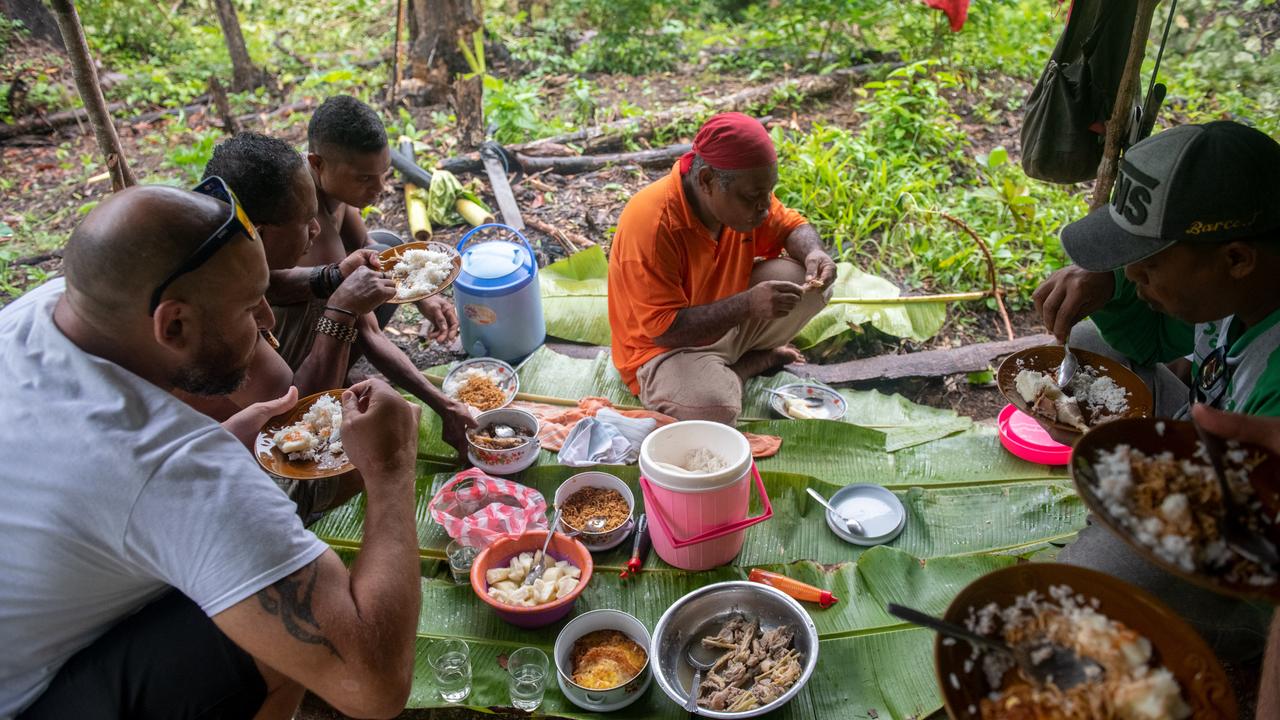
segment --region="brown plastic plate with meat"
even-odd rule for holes
[[[1079,437],[1082,433],[1076,428],[1065,423],[1052,420],[1036,412],[1021,396],[1014,384],[1020,370],[1031,370],[1047,373],[1052,377],[1062,362],[1064,351],[1061,345],[1046,345],[1026,349],[1006,357],[999,367],[996,380],[998,388],[1005,398],[1018,409],[1045,425],[1063,434]],[[1128,409],[1115,418],[1150,417],[1153,412],[1153,401],[1151,392],[1136,374],[1119,362],[1098,354],[1073,348],[1082,369],[1089,368],[1097,375],[1110,377],[1117,385],[1127,391]]]
[[[970,614],[993,602],[1000,608],[1012,606],[1016,599],[1034,590],[1047,598],[1052,586],[1066,585],[1082,595],[1099,601],[1098,612],[1125,625],[1150,641],[1153,647],[1153,660],[1171,671],[1179,684],[1183,700],[1189,705],[1196,720],[1234,720],[1238,715],[1236,699],[1223,669],[1208,646],[1190,626],[1150,594],[1117,578],[1085,568],[1054,563],[1022,563],[989,573],[972,582],[959,593],[947,608],[944,620],[963,626]],[[949,642],[939,635],[934,642],[935,668],[948,715],[954,720],[978,720],[981,700],[994,690],[989,684],[980,662],[969,662],[973,649],[964,641]]]
[[[301,399],[293,408],[267,421],[255,440],[255,455],[261,466],[271,474],[288,479],[313,480],[336,476],[354,470],[354,466],[343,453],[340,457],[341,462],[327,458],[323,461],[306,460],[302,461],[292,461],[276,446],[273,439],[277,430],[298,423],[315,402],[322,396],[330,396],[340,403],[344,389],[335,389],[314,394]]]

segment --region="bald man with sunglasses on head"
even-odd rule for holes
[[[72,234],[64,254],[65,279],[52,280],[0,310],[0,480],[7,499],[0,507],[0,531],[11,543],[0,562],[0,718],[291,718],[308,688],[345,714],[387,718],[401,711],[411,687],[415,630],[421,600],[413,503],[418,411],[380,380],[362,382],[344,393],[342,434],[348,455],[363,475],[368,503],[364,550],[350,569],[296,517],[294,506],[228,430],[170,394],[227,394],[243,384],[261,332],[274,324],[264,296],[269,275],[261,241],[223,181],[215,176],[192,192],[166,187],[134,187],[115,194],[96,207]]]

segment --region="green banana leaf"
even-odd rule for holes
[[[611,338],[607,310],[607,285],[608,263],[603,250],[598,245],[551,264],[539,271],[544,316],[548,334],[565,340],[607,346]],[[826,307],[798,335],[795,342],[803,351],[847,331],[852,326],[867,323],[887,334],[922,341],[929,339],[939,331],[946,319],[946,303],[882,305],[839,304]],[[863,272],[850,262],[837,263],[838,278],[833,287],[834,297],[873,298],[897,298],[902,292],[890,281]]]
[[[466,220],[456,211],[456,200],[465,199],[475,203],[488,212],[492,212],[475,191],[465,186],[449,171],[437,169],[432,171],[431,183],[427,193],[427,204],[430,224],[437,227],[465,224]]]
[[[548,335],[566,340],[608,346],[611,338],[607,305],[607,286],[608,262],[601,247],[595,245],[551,264],[539,270],[539,277],[544,315]]]
[[[933,337],[941,328],[946,318],[946,303],[931,303],[888,305],[832,304],[820,312],[797,336],[795,343],[802,351],[850,330],[853,326],[868,324],[889,335],[906,338],[921,342]],[[901,290],[885,279],[865,273],[851,263],[839,262],[837,280],[833,286],[833,297],[852,298],[893,298],[901,295]]]
[[[827,568],[811,562],[765,566],[772,570],[833,591],[841,602],[827,610],[808,607],[819,633],[819,662],[814,676],[797,697],[773,717],[814,719],[857,716],[891,718],[921,717],[941,706],[938,690],[926,663],[933,641],[933,634],[898,621],[883,609],[887,602],[904,602],[928,612],[941,614],[956,592],[977,577],[1015,562],[1013,558],[942,558],[926,562],[898,550],[883,547],[870,550],[854,561]],[[477,708],[508,705],[502,657],[520,646],[537,646],[550,654],[563,622],[538,630],[522,630],[503,623],[465,587],[440,578],[423,581],[423,609],[418,630],[418,658],[411,707],[442,707],[424,657],[431,640],[462,637],[471,646],[473,689],[467,704]],[[726,567],[700,573],[646,573],[632,580],[621,580],[614,574],[597,573],[577,602],[574,613],[605,607],[626,610],[652,629],[662,612],[683,595],[708,583],[746,578],[744,567]],[[654,685],[633,705],[608,717],[635,718],[682,718],[687,716]],[[606,716],[576,710],[551,683],[539,713],[567,718],[601,718]]]
[[[924,558],[972,554],[1025,554],[1071,537],[1084,524],[1085,508],[1066,480],[997,484],[962,485],[953,487],[909,486],[893,488],[907,510],[907,527],[890,545]],[[797,474],[766,472],[761,475],[773,507],[773,517],[748,531],[742,552],[736,562],[743,565],[809,560],[830,564],[853,560],[866,550],[841,541],[826,527],[824,511],[804,491],[808,486],[829,497],[842,485]],[[453,474],[420,475],[415,497],[420,553],[424,559],[442,559],[449,537],[429,517],[426,509],[431,498]],[[363,494],[325,516],[312,530],[334,547],[356,549],[361,545],[365,507]],[[541,492],[549,503],[563,480],[588,469],[553,466],[534,467],[520,475],[518,481]],[[596,467],[627,482],[637,500],[637,514],[647,512],[635,467]],[[597,566],[617,572],[624,567],[631,550],[625,546],[595,555]],[[654,555],[649,562],[653,572],[676,571]],[[759,498],[752,497],[751,513],[758,514],[764,509]]]

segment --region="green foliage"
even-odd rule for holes
[[[205,166],[212,156],[213,149],[223,137],[222,132],[216,128],[198,129],[188,129],[184,117],[170,129],[172,139],[165,154],[165,165],[177,171],[178,175],[175,179],[179,185],[194,185],[200,180]]]
[[[565,12],[574,15],[588,26],[598,30],[598,34],[582,46],[575,57],[586,71],[613,72],[640,75],[672,68],[680,58],[678,52],[687,28],[683,20],[672,17],[681,6],[668,0],[566,0],[563,4]]]
[[[551,127],[540,119],[543,106],[543,91],[539,83],[524,78],[502,79],[487,74],[484,78],[484,111],[486,124],[495,125],[494,138],[500,143],[512,143],[521,142],[543,134]]]
[[[1014,306],[1022,306],[1045,274],[1066,262],[1056,237],[1058,227],[1084,213],[1083,203],[1072,189],[1031,182],[1000,147],[986,155],[970,157],[968,141],[944,93],[956,86],[958,79],[925,61],[901,68],[883,82],[867,84],[868,99],[857,106],[863,121],[858,132],[817,124],[805,135],[773,131],[782,158],[777,193],[782,201],[804,212],[841,256],[876,274],[896,275],[907,284],[946,292],[987,288],[987,268],[974,241],[938,214],[946,212],[962,219],[991,245],[1002,287],[1012,292]]]

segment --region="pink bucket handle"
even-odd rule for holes
[[[651,489],[648,479],[641,474],[639,480],[644,496],[646,505],[664,533],[670,538],[673,548],[678,549],[707,542],[750,527],[771,518],[773,513],[772,506],[762,479],[757,467],[753,461],[751,470],[757,491],[761,499],[763,511],[760,515],[733,522],[704,532],[689,538],[680,538],[671,530],[665,515],[665,511],[656,500],[656,495]]]

